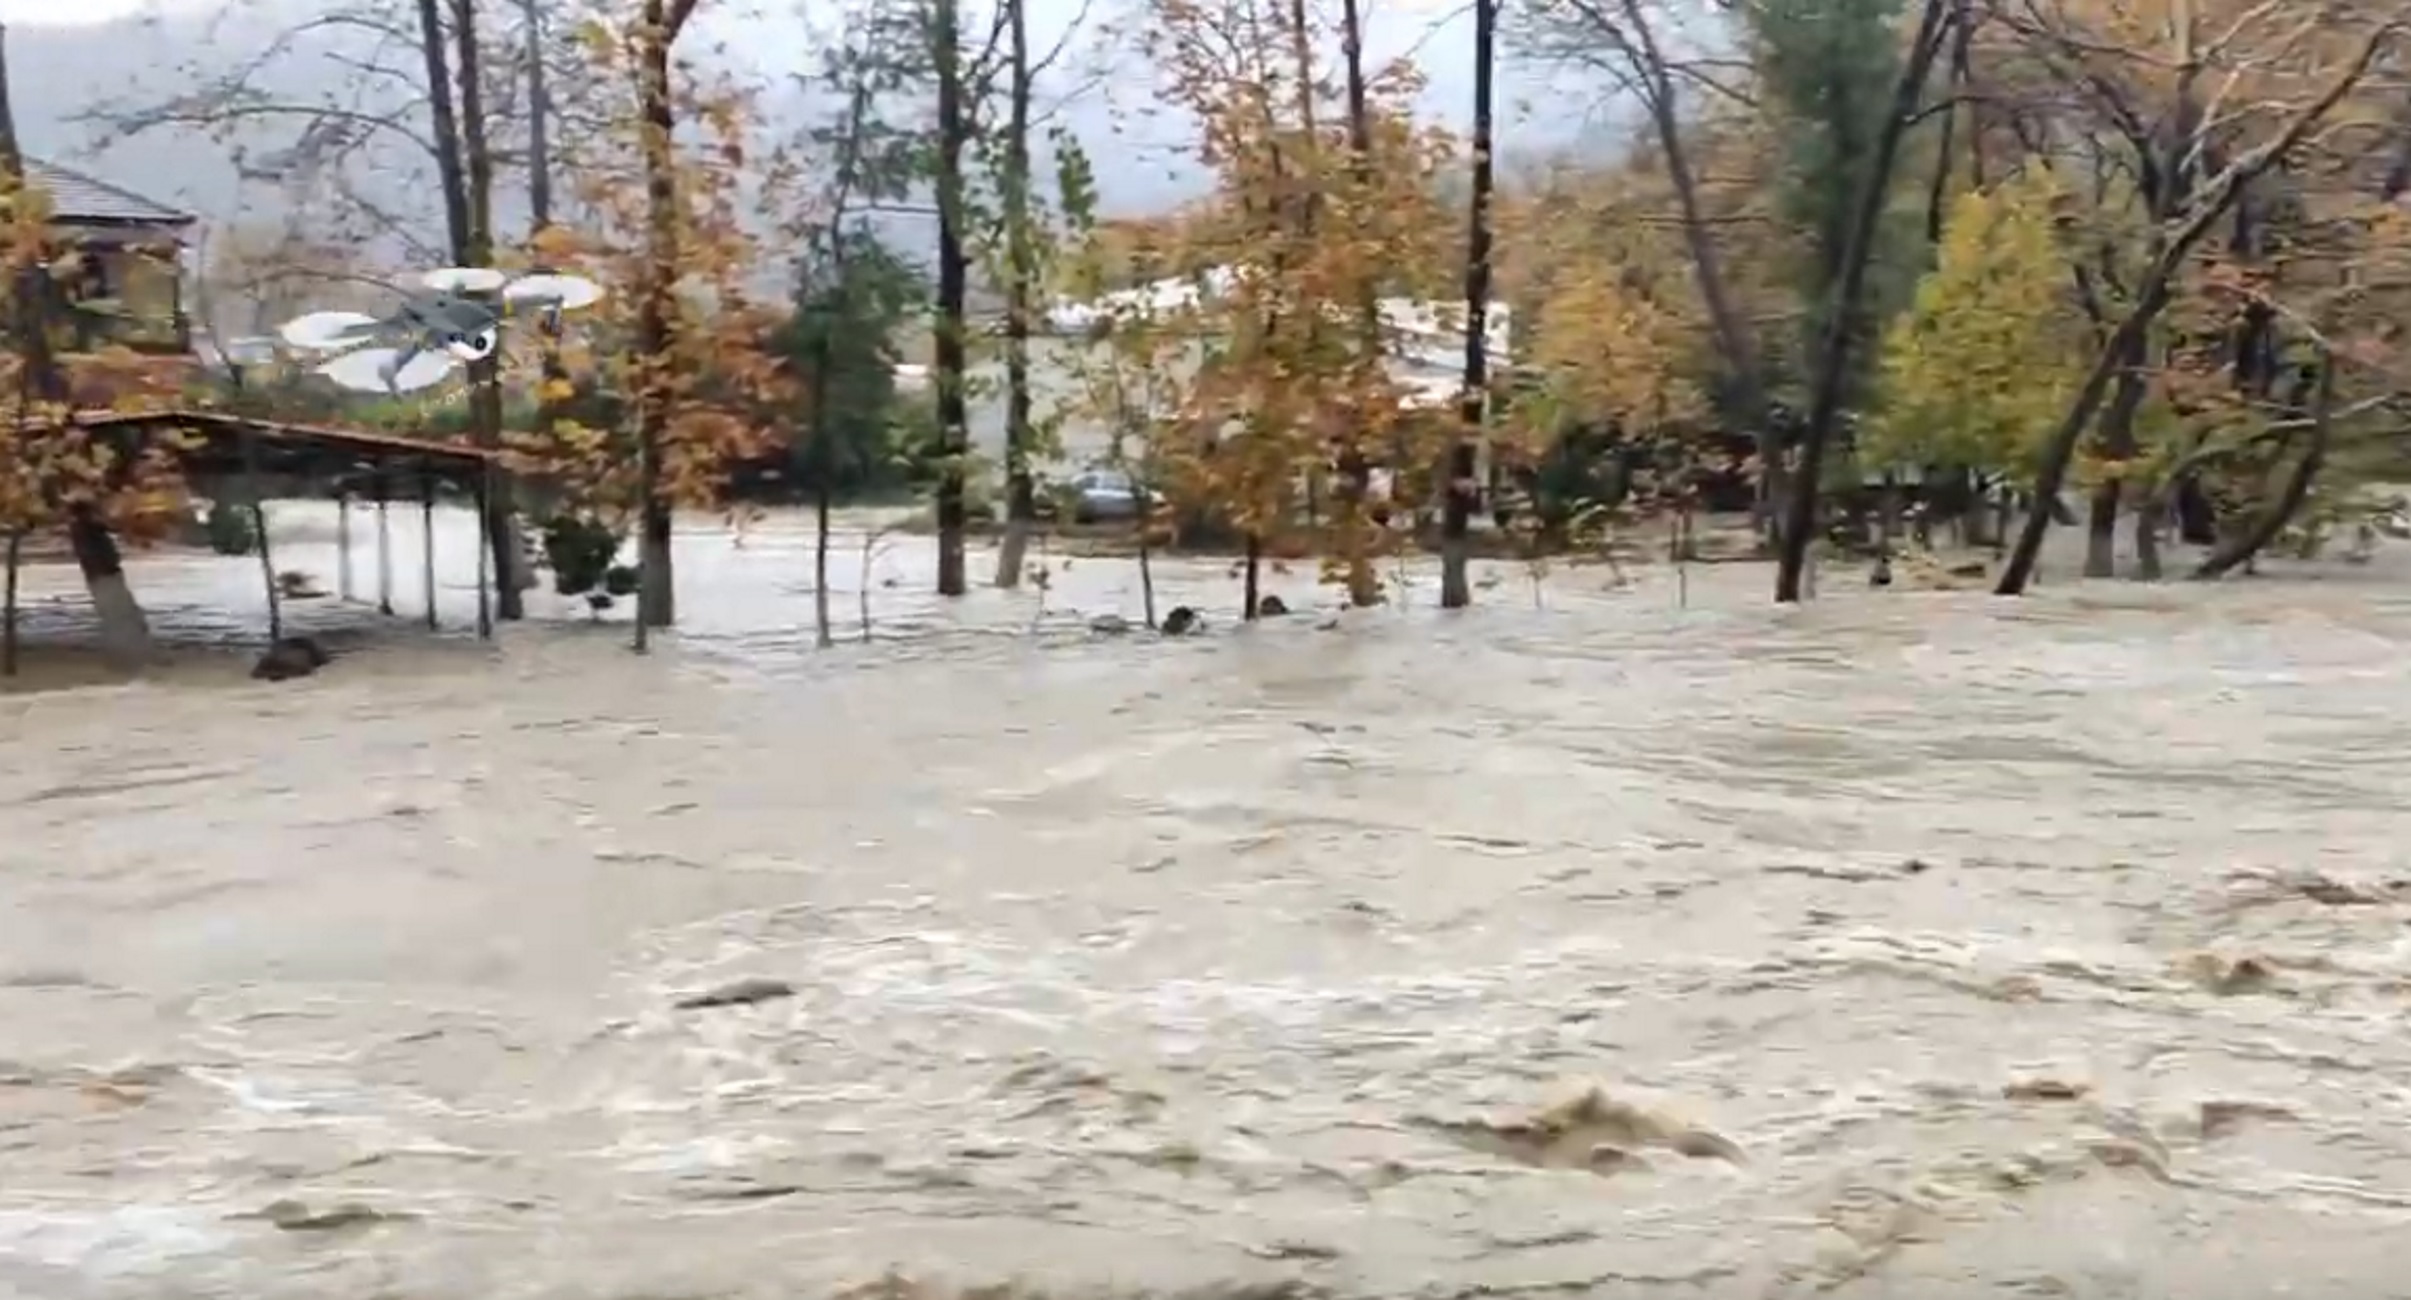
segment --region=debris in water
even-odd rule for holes
[[[1244,1247],[1248,1253],[1262,1259],[1277,1261],[1328,1261],[1338,1259],[1342,1253],[1338,1248],[1318,1243],[1289,1239]]]
[[[2090,1140],[2084,1144],[2087,1152],[2106,1168],[2137,1168],[2156,1181],[2165,1184],[2174,1184],[2163,1154],[2134,1141],[2115,1138]]]
[[[1174,607],[1163,619],[1161,627],[1162,634],[1166,636],[1183,636],[1202,629],[1202,620],[1193,608],[1184,605]]]
[[[2003,1086],[2002,1095],[2005,1099],[2015,1101],[2078,1101],[2090,1095],[2092,1088],[2087,1084],[2046,1077],[2017,1080]]]
[[[2239,904],[2264,903],[2299,897],[2327,906],[2378,905],[2401,900],[2409,889],[2401,882],[2357,882],[2337,879],[2320,872],[2304,870],[2284,871],[2245,870],[2231,874],[2230,883],[2237,886],[2258,886],[2248,896],[2237,900]]]
[[[751,977],[720,986],[704,992],[679,999],[673,1005],[678,1009],[706,1009],[755,1004],[793,996],[796,991],[792,985],[784,981],[761,977]]]
[[[1642,1153],[1649,1148],[1663,1148],[1696,1159],[1716,1159],[1739,1165],[1746,1160],[1740,1146],[1722,1135],[1609,1097],[1595,1086],[1574,1098],[1519,1121],[1422,1121],[1460,1144],[1541,1168],[1586,1170],[1604,1175],[1650,1167]]]
[[[2221,996],[2236,996],[2275,991],[2277,976],[2274,966],[2265,959],[2254,956],[2231,958],[2207,952],[2194,954],[2186,964],[2192,978],[2203,987]]]
[[[279,638],[256,662],[250,674],[254,679],[278,682],[311,675],[330,662],[330,656],[315,639],[305,636]]]
[[[295,600],[322,599],[329,593],[317,587],[313,575],[297,570],[287,570],[277,574],[276,579],[280,594],[284,599]]]
[[[1131,625],[1127,619],[1117,614],[1108,613],[1095,617],[1088,625],[1091,633],[1103,636],[1116,636],[1128,634]]]
[[[2206,1142],[2231,1134],[2253,1120],[2290,1121],[2298,1118],[2294,1112],[2284,1107],[2269,1103],[2245,1101],[2214,1100],[2202,1102],[2199,1107],[2198,1122],[2201,1136]]]
[[[415,1216],[378,1210],[356,1202],[343,1202],[323,1211],[313,1211],[305,1202],[295,1199],[279,1199],[255,1212],[234,1216],[240,1219],[263,1219],[286,1231],[331,1231],[411,1220]]]
[[[1284,601],[1276,595],[1267,594],[1260,597],[1257,603],[1256,613],[1259,618],[1277,617],[1289,614],[1291,611]]]

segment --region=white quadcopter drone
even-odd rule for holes
[[[600,286],[585,277],[539,272],[514,277],[492,268],[448,267],[425,272],[420,291],[402,290],[404,302],[384,318],[348,311],[311,312],[287,322],[279,332],[285,343],[299,350],[340,353],[314,371],[351,391],[396,395],[426,389],[447,380],[456,369],[492,358],[501,343],[502,327],[509,319],[534,314],[547,335],[559,333],[562,312],[590,306],[603,296]]]

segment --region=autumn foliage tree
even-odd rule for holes
[[[118,541],[153,541],[184,514],[185,486],[175,454],[184,444],[173,432],[159,432],[141,441],[122,441],[75,419],[86,398],[98,393],[108,405],[131,409],[161,406],[164,397],[139,359],[120,349],[69,357],[61,354],[55,309],[61,276],[74,257],[52,234],[47,194],[25,184],[11,133],[0,126],[8,166],[0,167],[0,319],[7,323],[11,347],[0,359],[0,541],[5,547],[5,607],[0,616],[0,670],[13,675],[18,663],[18,582],[27,541],[57,537],[76,547],[102,619],[104,649],[133,666],[148,649],[148,630],[117,566]]]
[[[557,141],[562,171],[574,181],[563,220],[542,235],[530,259],[593,278],[606,290],[598,305],[575,314],[559,355],[568,391],[549,392],[552,419],[512,437],[515,465],[551,498],[554,514],[619,535],[639,533],[640,627],[667,625],[673,613],[669,552],[670,511],[723,507],[730,468],[779,445],[775,414],[798,408],[794,379],[768,342],[787,305],[760,291],[757,269],[772,257],[755,210],[791,195],[795,177],[783,157],[756,155],[748,146],[754,103],[744,87],[680,72],[666,58],[677,15],[649,2],[625,24],[591,21],[578,33],[597,87],[592,127]],[[662,118],[689,125],[675,139]]]
[[[1368,71],[1361,104],[1333,103],[1315,52],[1335,37],[1308,6],[1257,0],[1157,0],[1149,9],[1149,49],[1176,102],[1200,125],[1199,153],[1218,183],[1211,210],[1180,226],[1177,246],[1156,251],[1164,264],[1193,268],[1199,292],[1164,324],[1195,340],[1199,357],[1156,447],[1167,487],[1218,515],[1241,536],[1247,552],[1245,610],[1254,614],[1265,546],[1296,524],[1306,490],[1349,461],[1427,465],[1431,455],[1428,424],[1414,419],[1410,388],[1401,383],[1387,328],[1365,329],[1384,294],[1425,284],[1448,260],[1441,247],[1449,226],[1431,219],[1433,179],[1450,152],[1446,136],[1417,124],[1409,106],[1419,82],[1409,65]],[[1369,511],[1351,510],[1341,516],[1331,577],[1363,587],[1378,537]]]

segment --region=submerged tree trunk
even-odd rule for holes
[[[1142,605],[1145,626],[1151,631],[1159,629],[1152,566],[1152,532],[1154,517],[1150,485],[1133,475],[1140,510],[1136,558],[1142,591]]]
[[[0,676],[15,676],[19,670],[19,584],[23,535],[22,530],[12,530],[7,537],[5,556],[5,591],[0,593]]]
[[[2115,386],[2101,417],[2100,447],[2111,464],[2111,475],[2095,488],[2088,504],[2088,533],[2083,575],[2088,578],[2115,577],[2117,520],[2128,496],[2123,475],[2126,463],[2138,453],[2135,424],[2149,391],[2148,369],[2151,347],[2148,334],[2131,341],[2121,352]],[[2154,292],[2148,311],[2155,315],[2166,308],[2169,293],[2164,285]],[[2177,196],[2182,179],[2181,172],[2162,182],[2163,189]],[[2154,221],[2163,220],[2172,207],[2165,203],[2155,208]]]
[[[1002,181],[1008,282],[1005,325],[1007,520],[994,581],[997,588],[1018,588],[1036,515],[1035,485],[1032,465],[1035,437],[1030,380],[1031,319],[1039,274],[1034,243],[1030,146],[1032,78],[1024,0],[1004,0],[1008,39],[1008,120]]]
[[[1256,606],[1263,601],[1263,539],[1253,532],[1246,536],[1246,575],[1239,586],[1239,603],[1243,603],[1238,618],[1244,622],[1254,622],[1261,611]]]
[[[672,341],[671,312],[679,259],[670,51],[696,0],[644,0],[638,46],[638,109],[647,197],[647,241],[634,340],[641,364],[637,408],[640,519],[637,648],[646,648],[648,629],[675,624],[671,504],[662,491],[661,464],[669,417],[668,355]]]
[[[816,646],[822,649],[832,648],[834,644],[828,586],[833,506],[833,491],[824,474],[815,487],[815,529],[814,574]]]
[[[2278,497],[2251,526],[2227,541],[2207,556],[2191,575],[2198,580],[2217,579],[2238,567],[2246,567],[2281,534],[2307,501],[2314,481],[2323,468],[2331,440],[2334,385],[2334,358],[2323,351],[2318,360],[2318,376],[2306,446]]]
[[[2087,515],[2087,541],[2083,573],[2086,578],[2107,578],[2115,575],[2116,529],[2122,493],[2122,482],[2113,476],[2096,486],[2089,497]]]
[[[2156,493],[2147,496],[2137,507],[2134,517],[2134,530],[2137,558],[2137,578],[2147,581],[2158,581],[2164,576],[2164,563],[2160,548],[2160,542],[2165,523],[2166,507],[2164,500]]]
[[[1786,512],[1780,538],[1776,600],[1786,603],[1799,602],[1815,520],[1822,457],[1838,417],[1855,329],[1851,328],[1862,298],[1877,225],[1881,217],[1900,142],[1920,98],[1943,37],[1949,0],[1925,0],[1917,34],[1893,95],[1843,249],[1839,283],[1832,302],[1795,484],[1785,503]]]
[[[475,0],[451,0],[458,81],[458,137],[464,170],[467,217],[464,239],[454,253],[462,267],[491,267],[495,260],[492,222],[494,171],[483,104],[482,65]],[[492,474],[485,502],[486,532],[492,556],[496,616],[506,621],[524,618],[524,549],[517,526],[511,481],[505,472]],[[498,353],[469,365],[471,433],[477,446],[492,453],[502,447],[503,402]]]
[[[68,528],[70,542],[94,608],[103,656],[120,668],[138,667],[152,656],[152,640],[147,618],[128,584],[116,542],[95,509],[79,504],[70,509]],[[37,401],[64,410],[72,400],[66,377],[50,347],[50,286],[44,265],[38,262],[19,271],[12,328],[17,335],[27,390]],[[0,172],[20,194],[26,181],[25,163],[14,120],[4,27],[0,27]]]
[[[937,85],[938,149],[936,184],[939,213],[937,333],[935,343],[936,399],[942,461],[935,504],[939,537],[937,588],[940,595],[961,596],[968,590],[966,569],[968,420],[967,411],[967,261],[964,247],[965,205],[964,151],[968,141],[960,40],[960,18],[957,0],[935,0],[931,10],[933,52]]]
[[[1466,314],[1459,426],[1449,449],[1442,536],[1441,606],[1451,610],[1471,604],[1469,573],[1470,525],[1476,506],[1479,441],[1485,423],[1488,383],[1487,326],[1492,254],[1491,204],[1494,179],[1492,152],[1495,37],[1501,0],[1474,0],[1474,102],[1471,141],[1472,155],[1468,241],[1464,272]]]
[[[828,586],[835,471],[834,440],[827,433],[832,342],[829,322],[824,322],[815,332],[806,414],[813,462],[815,535],[814,558],[814,593],[816,646],[826,650],[834,645]],[[832,260],[838,285],[845,285],[847,273],[842,232],[833,221],[831,231]],[[837,207],[839,221],[844,217],[844,203],[842,191]],[[867,587],[867,567],[863,578]]]

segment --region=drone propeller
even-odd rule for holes
[[[352,347],[373,337],[381,325],[378,319],[362,313],[345,311],[324,311],[305,314],[285,323],[279,331],[285,342],[296,348],[321,351]]]
[[[446,267],[427,271],[421,279],[426,288],[441,293],[486,293],[502,289],[509,279],[504,273],[490,268],[470,267]]]
[[[316,373],[351,391],[384,394],[410,392],[431,387],[449,377],[456,363],[444,352],[420,352],[403,363],[398,348],[371,348],[344,354],[319,367]]]
[[[603,297],[603,289],[595,281],[581,276],[553,273],[534,273],[510,282],[502,291],[505,302],[518,307],[533,306],[575,311],[591,305]]]

